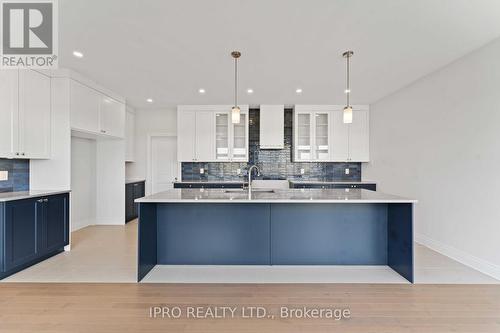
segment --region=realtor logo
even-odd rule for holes
[[[57,3],[53,0],[33,0],[29,1],[9,0],[0,1],[1,7],[2,29],[1,36],[2,40],[1,45],[1,64],[2,68],[57,68]]]

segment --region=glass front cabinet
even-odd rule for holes
[[[331,157],[331,131],[330,112],[320,110],[316,110],[312,107],[302,106],[296,106],[294,113],[294,161],[299,162],[326,161],[330,161]]]
[[[295,105],[294,110],[293,141],[293,161],[298,162],[369,162],[369,107],[365,105],[358,105],[354,107],[352,124],[343,124],[343,105]]]

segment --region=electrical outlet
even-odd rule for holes
[[[205,172],[204,168],[200,168],[200,174],[204,174]]]
[[[349,168],[346,168],[345,171],[345,175],[349,175],[350,171]]]
[[[8,179],[8,171],[0,171],[0,181],[7,181]]]
[[[300,171],[301,175],[305,174],[305,169],[301,168]]]
[[[241,175],[241,169],[238,168],[236,172],[237,172],[237,175]]]

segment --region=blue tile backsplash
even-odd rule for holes
[[[285,148],[280,150],[261,150],[259,146],[259,109],[250,109],[249,124],[249,163],[222,162],[198,163],[185,162],[181,163],[183,181],[243,181],[247,179],[247,170],[251,165],[255,164],[261,169],[261,176],[255,178],[260,179],[283,179],[325,181],[361,181],[361,163],[308,162],[292,162],[291,158],[292,152],[292,133],[293,109],[285,109]],[[350,169],[350,175],[345,175],[345,167]],[[237,175],[237,169],[241,169],[241,175]],[[205,170],[204,174],[200,174],[201,167]],[[301,174],[301,169],[304,169],[304,174]]]
[[[7,181],[0,181],[0,192],[25,191],[29,190],[29,160],[4,159],[0,159],[0,171],[8,171],[9,175]]]

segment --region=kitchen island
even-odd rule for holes
[[[142,280],[155,265],[387,265],[409,281],[413,283],[413,206],[417,201],[362,189],[307,189],[257,190],[250,192],[240,189],[173,189],[136,200],[139,204],[138,261],[138,281]]]

